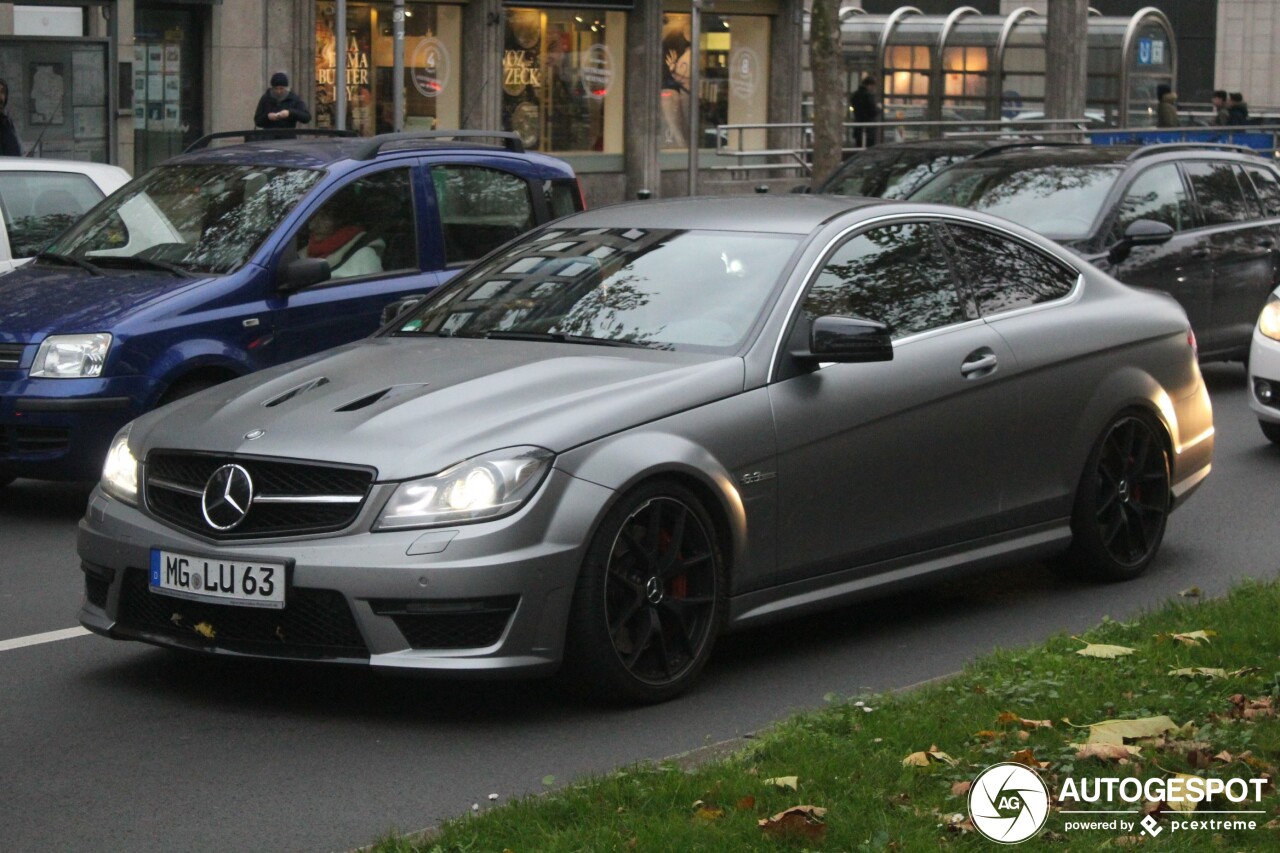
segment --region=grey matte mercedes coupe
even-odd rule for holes
[[[118,434],[78,534],[87,587],[80,622],[101,635],[217,654],[351,663],[443,674],[554,673],[602,697],[650,703],[674,697],[692,684],[722,631],[830,607],[956,569],[1045,559],[1062,572],[1116,580],[1138,576],[1156,556],[1169,514],[1209,475],[1215,429],[1186,314],[1170,296],[1130,288],[1026,228],[980,213],[933,205],[813,196],[690,199],[621,205],[564,217],[490,254],[368,339],[212,388],[139,418]]]

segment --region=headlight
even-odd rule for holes
[[[503,449],[469,459],[437,475],[400,484],[383,509],[373,529],[386,530],[458,524],[496,518],[514,512],[535,492],[550,466],[554,454],[542,448],[525,446]]]
[[[53,335],[45,339],[38,350],[30,371],[30,377],[59,378],[97,377],[101,374],[113,336],[104,332],[95,334]]]
[[[1258,320],[1258,328],[1261,333],[1271,339],[1280,341],[1280,299],[1271,296],[1261,313]]]
[[[132,425],[127,425],[114,437],[104,464],[101,482],[102,489],[112,496],[131,505],[137,505],[138,481],[139,464],[129,448],[129,437]]]

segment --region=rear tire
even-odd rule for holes
[[[576,587],[569,619],[563,675],[570,688],[604,702],[655,703],[672,699],[690,687],[709,657],[727,611],[727,567],[720,550],[715,525],[697,496],[683,485],[668,481],[653,481],[633,491],[608,512],[591,542]]]
[[[1265,437],[1271,442],[1280,446],[1280,424],[1262,421],[1259,421],[1259,425]]]
[[[1121,414],[1108,425],[1090,455],[1079,483],[1072,515],[1073,544],[1054,568],[1061,574],[1111,581],[1129,580],[1140,575],[1156,556],[1164,534],[1171,505],[1169,457],[1161,427],[1149,415],[1135,411]]]

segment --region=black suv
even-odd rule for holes
[[[1074,145],[1025,146],[982,154],[946,169],[911,194],[912,200],[958,205],[1003,216],[1055,239],[1126,283],[1168,291],[1182,304],[1192,323],[1203,361],[1247,358],[1253,327],[1269,294],[1280,282],[1280,173],[1270,161],[1243,149],[1212,145],[1169,144],[1138,147]]]
[[[992,142],[977,140],[923,140],[879,145],[857,151],[850,155],[816,192],[833,195],[880,197],[892,199],[907,197],[917,186],[951,164],[963,161],[993,148]]]

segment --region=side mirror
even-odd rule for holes
[[[828,315],[814,319],[810,332],[810,346],[808,352],[793,352],[792,356],[805,363],[814,364],[823,362],[846,363],[863,363],[893,360],[893,349],[890,328],[884,323],[856,317]]]
[[[320,258],[301,258],[289,262],[284,268],[279,278],[278,289],[282,292],[286,293],[298,291],[329,280],[331,276],[331,269],[327,260]]]
[[[1113,264],[1119,263],[1127,258],[1133,246],[1152,245],[1158,245],[1169,241],[1174,235],[1174,229],[1168,224],[1147,219],[1139,219],[1130,224],[1126,229],[1121,240],[1111,247],[1108,254],[1109,261]]]
[[[381,325],[386,325],[402,314],[408,311],[419,304],[425,298],[425,294],[413,294],[388,304],[382,309],[381,318]]]

